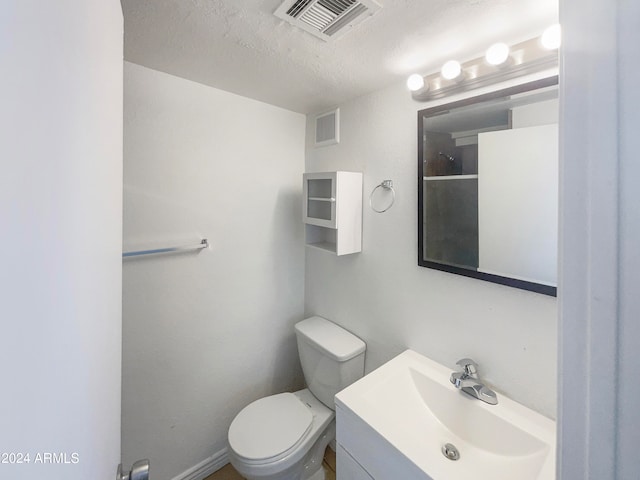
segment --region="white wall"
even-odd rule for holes
[[[124,244],[125,250],[196,242],[206,236],[213,247],[200,253],[127,260],[124,264],[123,307],[123,451],[125,462],[149,456],[154,479],[172,479],[202,462],[220,460],[225,448],[229,423],[241,408],[259,397],[303,386],[292,325],[303,317],[304,277],[303,230],[301,204],[302,174],[304,167],[305,116],[125,62],[125,151]]]
[[[122,80],[123,18],[118,0],[64,0],[56,2],[22,0],[2,3],[0,7],[0,157],[2,164],[0,179],[0,223],[3,232],[0,252],[0,363],[2,370],[0,405],[0,452],[30,454],[29,464],[0,464],[0,478],[25,480],[49,478],[80,479],[114,478],[120,455],[121,254],[122,214]],[[46,453],[54,453],[70,463],[44,463]]]
[[[305,297],[305,314],[318,314],[339,323],[359,336],[368,344],[366,370],[370,371],[408,347],[453,368],[459,358],[468,356],[480,363],[480,374],[500,392],[550,417],[555,417],[556,401],[556,298],[420,267],[417,263],[417,111],[429,105],[414,102],[403,84],[398,84],[341,105],[341,144],[313,149],[313,115],[307,119],[306,171],[351,170],[364,172],[363,253],[338,258],[312,248],[306,250]],[[368,194],[384,179],[392,179],[397,193],[395,205],[385,214],[376,214],[368,206]]]

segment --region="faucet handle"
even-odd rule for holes
[[[478,364],[471,359],[467,358],[464,358],[457,361],[456,364],[462,368],[465,374],[470,376],[477,374],[477,370]]]

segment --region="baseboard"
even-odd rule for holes
[[[191,468],[173,478],[172,480],[202,480],[216,471],[220,469],[229,462],[228,453],[227,449],[225,448],[218,452]]]

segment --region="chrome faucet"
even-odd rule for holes
[[[468,358],[460,359],[456,364],[463,370],[454,372],[451,375],[450,380],[452,384],[463,392],[475,398],[495,406],[498,402],[496,393],[481,383],[477,375],[477,364],[472,360]]]

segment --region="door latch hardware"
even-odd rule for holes
[[[132,467],[131,471],[128,473],[122,473],[122,464],[118,465],[116,480],[149,480],[149,476],[150,462],[148,459],[144,459],[135,462]]]

